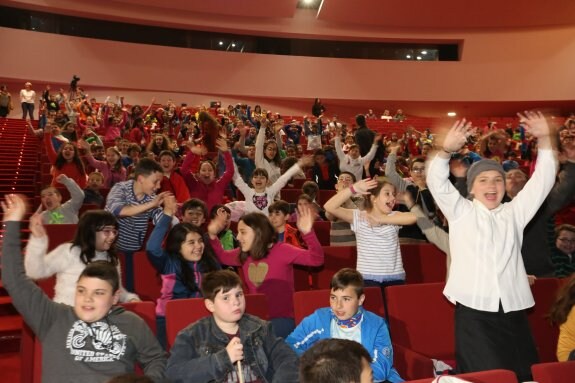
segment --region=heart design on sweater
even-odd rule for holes
[[[264,281],[269,269],[268,264],[264,262],[260,262],[259,264],[250,264],[248,270],[248,277],[251,282],[258,288]]]

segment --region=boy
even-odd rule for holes
[[[83,204],[94,204],[101,208],[105,203],[104,196],[100,193],[100,189],[101,189],[104,183],[104,177],[102,173],[96,171],[91,173],[88,177],[88,184],[84,191],[84,195],[85,193]]]
[[[561,224],[555,228],[556,240],[555,245],[555,249],[553,249],[551,257],[554,265],[556,277],[569,277],[575,270],[575,226],[568,224]]]
[[[278,200],[271,204],[268,209],[269,215],[269,219],[278,237],[278,242],[284,242],[300,248],[304,248],[300,235],[298,230],[287,223],[287,222],[290,217],[290,207],[288,203],[282,200]]]
[[[335,147],[338,159],[339,159],[339,168],[341,172],[348,172],[353,174],[357,180],[361,180],[363,177],[364,165],[371,162],[375,156],[378,149],[378,143],[382,138],[381,134],[376,135],[373,141],[373,143],[369,151],[365,156],[361,157],[359,146],[356,144],[350,144],[348,154],[344,154],[341,139],[341,135],[338,133],[335,138]]]
[[[337,182],[337,178],[339,174],[339,169],[335,161],[329,162],[326,159],[326,155],[325,151],[321,149],[314,150],[314,158],[315,164],[312,171],[312,178],[316,183],[321,190],[334,190]]]
[[[12,302],[41,342],[44,348],[42,366],[42,381],[46,383],[57,382],[71,382],[98,383],[120,374],[133,372],[136,361],[142,366],[144,373],[158,383],[164,380],[166,356],[149,328],[142,319],[120,307],[113,307],[119,301],[119,279],[116,267],[111,262],[99,261],[89,263],[80,276],[77,283],[74,307],[52,302],[32,280],[26,277],[20,247],[20,222],[26,213],[26,207],[23,197],[16,195],[8,195],[2,205],[6,230],[3,246],[2,256],[3,283],[12,298]]]
[[[230,229],[231,219],[231,210],[226,206],[222,204],[217,204],[212,207],[210,214],[210,220],[214,219],[218,216],[218,212],[225,214],[226,219],[224,229],[217,235],[224,250],[231,250],[235,248],[239,247],[239,243]]]
[[[163,150],[159,156],[159,163],[163,170],[163,176],[160,190],[170,192],[175,195],[177,203],[183,203],[190,198],[189,190],[183,177],[179,173],[175,171],[176,157],[174,153],[170,150]]]
[[[181,209],[182,213],[182,223],[189,223],[201,227],[205,223],[208,213],[206,204],[201,200],[196,198],[192,198],[187,201],[183,204]]]
[[[206,308],[213,314],[202,319],[180,331],[171,350],[171,355],[168,362],[167,375],[174,382],[239,382],[238,369],[243,372],[244,383],[267,381],[272,382],[298,382],[298,363],[297,356],[281,338],[275,337],[270,323],[245,313],[245,300],[239,276],[230,270],[220,270],[206,274],[202,282],[202,292]]]
[[[155,195],[163,176],[163,169],[159,164],[150,159],[141,159],[135,169],[135,180],[131,180],[117,183],[111,189],[107,197],[105,209],[111,212],[118,218],[119,226],[119,234],[116,247],[125,255],[126,285],[127,290],[133,291],[134,287],[133,263],[132,254],[141,248],[148,228],[148,220],[152,217],[154,225],[162,215],[162,211],[159,207],[162,203],[164,198],[170,195],[169,191]]]
[[[358,343],[353,341],[342,339],[325,339],[318,342],[305,353],[302,356],[300,362],[300,383],[373,383],[373,373],[370,366],[371,358],[368,352]]]
[[[447,133],[441,149],[428,165],[427,184],[437,204],[449,222],[451,263],[449,277],[443,293],[449,300],[457,304],[455,311],[455,344],[457,369],[462,373],[502,368],[513,370],[521,381],[531,380],[530,366],[538,360],[537,353],[529,325],[526,310],[535,305],[521,255],[521,247],[524,229],[544,201],[554,184],[557,167],[556,159],[552,149],[552,133],[542,113],[526,112],[518,115],[528,131],[539,141],[536,168],[530,180],[511,202],[501,204],[505,191],[505,174],[500,164],[492,160],[482,160],[475,163],[469,168],[467,175],[467,185],[471,200],[462,197],[449,180],[449,162],[451,155],[463,147],[474,130],[465,120],[457,121]]]
[[[78,186],[74,180],[63,174],[57,176],[56,181],[66,187],[70,193],[70,199],[62,205],[62,196],[59,190],[52,186],[45,188],[41,191],[41,201],[43,206],[46,210],[42,212],[42,222],[45,224],[73,224],[78,223],[78,213],[83,203],[84,197],[84,191]]]
[[[368,311],[364,310],[362,306],[365,296],[363,292],[364,284],[362,275],[356,270],[349,268],[343,268],[333,276],[331,283],[330,308],[320,308],[301,322],[285,341],[300,355],[320,339],[333,338],[353,340],[361,344],[370,353],[372,361],[371,366],[375,381],[388,381],[394,383],[403,381],[393,366],[393,352],[388,330],[384,319]]]

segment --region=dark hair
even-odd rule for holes
[[[203,278],[201,288],[202,296],[206,299],[213,301],[219,292],[226,293],[236,287],[242,287],[242,282],[239,276],[233,271],[225,269],[226,270],[220,270],[207,273]]]
[[[278,211],[284,213],[285,215],[289,215],[290,211],[290,207],[289,203],[283,200],[278,200],[274,202],[268,207],[268,212],[271,213]]]
[[[298,163],[298,159],[295,157],[291,156],[283,159],[281,163],[281,171],[282,175],[284,173],[293,166]]]
[[[146,177],[151,175],[156,172],[162,173],[163,175],[163,170],[161,166],[155,161],[151,159],[147,158],[142,158],[138,163],[135,168],[134,172],[136,180],[139,175]]]
[[[140,128],[139,124],[145,121],[144,120],[144,119],[140,117],[136,117],[138,118],[135,118],[133,122],[132,127],[135,127]]]
[[[71,162],[74,163],[78,170],[81,175],[86,175],[85,168],[83,163],[80,157],[79,152],[77,146],[72,143],[68,142],[67,143],[63,143],[59,149],[56,159],[54,163],[54,167],[61,170],[67,162],[62,153],[65,147],[68,145],[72,146],[74,152],[74,156]]]
[[[351,176],[353,182],[355,183],[357,181],[355,175],[352,173],[347,171],[343,171],[339,174],[338,178],[342,175],[346,174],[347,175]]]
[[[550,310],[548,317],[552,323],[556,325],[560,325],[567,321],[567,318],[572,308],[575,304],[575,275],[572,275],[568,280],[557,293],[556,299]]]
[[[198,173],[201,167],[204,163],[208,163],[212,168],[215,174],[216,173],[217,175],[217,169],[216,165],[212,160],[207,159],[200,161],[200,163],[198,169]]]
[[[166,150],[170,150],[169,139],[165,136],[161,134],[156,134],[150,141],[150,142],[146,148],[148,152],[152,152],[156,155],[159,155],[161,151]],[[162,143],[160,147],[156,146],[155,140],[158,136],[162,137]]]
[[[312,181],[305,181],[302,186],[302,190],[303,194],[305,194],[309,196],[313,199],[316,197],[319,191],[319,187],[316,182]]]
[[[252,176],[252,177],[257,176],[263,176],[267,178],[269,181],[269,176],[267,170],[262,168],[257,168],[253,171]]]
[[[301,356],[300,360],[299,375],[299,379],[301,383],[360,383],[364,362],[371,363],[371,357],[369,353],[360,343],[351,340],[330,338],[321,340],[316,343]]]
[[[231,209],[226,206],[222,204],[217,204],[213,206],[212,207],[210,211],[210,219],[214,219],[217,215],[217,213],[219,209],[223,209],[229,214],[231,214]]]
[[[364,115],[362,114],[357,114],[355,118],[356,123],[358,126],[359,127],[365,127],[366,125],[366,119]]]
[[[170,157],[175,161],[176,159],[175,153],[170,150],[162,150],[157,158],[160,159],[165,156],[169,156]]]
[[[107,282],[111,285],[113,294],[117,292],[119,288],[119,276],[117,268],[113,263],[101,260],[100,260],[89,263],[86,266],[79,276],[78,281],[84,277],[97,278]]]
[[[136,151],[139,153],[141,153],[142,149],[141,148],[138,144],[134,143],[131,143],[127,151],[128,155],[132,154],[131,153],[131,152]]]
[[[556,238],[559,237],[560,233],[563,231],[568,231],[574,233],[575,233],[575,226],[568,224],[561,224],[555,228],[555,234]]]
[[[324,155],[325,157],[325,151],[322,149],[316,149],[313,154],[314,156],[314,157],[318,155]]]
[[[248,252],[240,252],[239,259],[242,265],[246,260],[250,255],[253,260],[259,260],[264,258],[267,256],[271,246],[269,245],[274,245],[277,241],[277,235],[267,216],[261,213],[255,212],[244,215],[239,221],[242,222],[254,231],[254,239],[251,248]]]
[[[313,204],[314,202],[311,196],[307,194],[304,193],[299,195],[296,201],[296,205],[300,200],[304,200],[308,202]]]
[[[208,215],[207,207],[205,203],[201,200],[196,198],[192,198],[184,202],[181,208],[182,215],[184,215],[186,211],[192,209],[201,208],[205,217],[209,216]]]
[[[280,150],[275,140],[267,140],[264,144],[264,158],[269,162],[273,162],[278,168],[281,164],[281,159]],[[274,157],[275,158],[269,159],[265,156],[265,149],[270,145],[275,145],[276,147],[276,153]],[[262,127],[261,129],[266,129]]]
[[[80,260],[86,265],[92,262],[96,255],[95,252],[96,232],[100,231],[107,226],[113,226],[117,231],[119,228],[119,224],[115,216],[110,212],[102,210],[88,210],[83,214],[79,220],[74,238],[72,241],[72,246],[77,246],[80,250]],[[115,266],[119,263],[114,242],[107,252],[109,261]]]
[[[334,274],[331,280],[330,285],[330,290],[343,290],[349,286],[353,287],[356,293],[358,298],[364,294],[364,280],[360,272],[354,269],[350,268],[343,268]]]
[[[203,233],[200,228],[192,224],[186,223],[179,223],[170,230],[166,238],[165,250],[169,255],[179,262],[179,268],[181,273],[180,278],[184,285],[192,292],[198,292],[200,288],[197,283],[195,276],[195,271],[190,267],[189,262],[181,254],[180,249],[186,238],[189,233],[197,233],[201,241],[204,241]],[[207,243],[204,243],[204,250],[201,259],[197,262],[199,270],[203,273],[218,270],[219,266],[212,249]]]
[[[394,187],[396,189],[395,185],[387,178],[385,177],[377,177],[378,185],[374,188],[369,191],[370,194],[365,197],[367,198],[364,198],[364,203],[365,209],[368,213],[369,212],[373,209],[373,204],[371,199],[372,195],[374,197],[378,197],[382,189],[385,185],[390,185]]]
[[[415,157],[415,158],[411,160],[410,169],[413,169],[414,164],[418,163],[422,163],[425,164],[426,160],[425,158],[420,156],[421,157]]]

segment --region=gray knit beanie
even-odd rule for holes
[[[503,168],[500,163],[494,160],[488,159],[483,159],[472,164],[468,170],[467,175],[467,187],[468,193],[470,193],[475,179],[482,172],[491,170],[498,171],[503,177],[505,180],[505,172]]]

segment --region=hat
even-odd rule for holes
[[[470,193],[475,179],[480,173],[493,170],[499,172],[505,180],[505,172],[503,168],[500,163],[494,160],[488,159],[483,159],[473,163],[468,170],[467,175],[467,187],[468,193]]]

